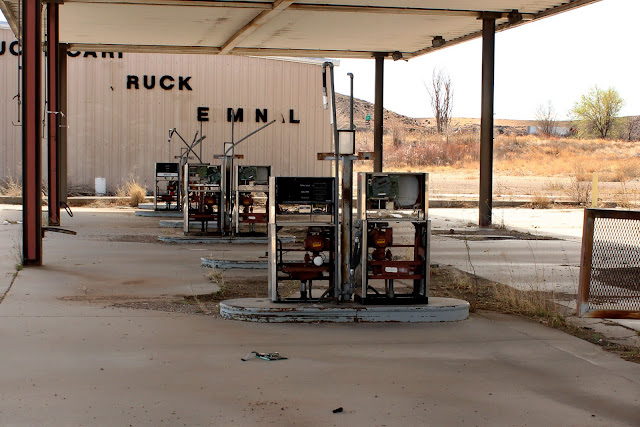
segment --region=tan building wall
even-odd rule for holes
[[[19,116],[17,99],[13,99],[18,93],[18,65],[17,56],[11,54],[11,51],[18,53],[17,42],[12,45],[16,39],[8,28],[8,24],[3,27],[0,27],[0,139],[0,179],[5,178],[21,179],[21,127],[17,126]]]
[[[172,161],[184,146],[176,135],[168,145],[168,130],[174,127],[190,143],[199,129],[206,137],[203,143],[203,161],[214,163],[213,155],[222,153],[224,141],[231,141],[231,123],[227,121],[227,108],[243,109],[243,122],[235,125],[235,140],[264,125],[262,121],[256,122],[256,110],[266,111],[268,120],[276,119],[275,123],[239,145],[235,153],[245,155],[240,164],[271,165],[275,175],[319,176],[331,174],[330,162],[316,160],[316,153],[332,151],[329,115],[322,105],[321,65],[260,58],[206,55],[126,54],[118,55],[81,53],[76,57],[68,57],[68,167],[69,187],[93,187],[95,177],[106,177],[108,190],[112,191],[130,177],[137,178],[152,190],[155,162]],[[20,128],[12,126],[11,121],[17,122],[17,102],[11,98],[17,93],[17,57],[9,52],[10,43],[15,40],[10,30],[0,28],[0,41],[6,48],[0,60],[3,78],[0,82],[2,154],[0,177],[19,177],[21,153]],[[208,108],[208,122],[197,122],[198,107]]]

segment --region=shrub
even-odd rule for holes
[[[4,196],[13,197],[22,197],[22,185],[21,181],[15,180],[11,177],[6,178],[0,182],[0,195]]]
[[[146,195],[146,191],[144,187],[138,182],[136,178],[130,177],[123,186],[117,188],[116,196],[118,197],[118,204],[123,205],[128,205],[132,207],[137,207],[141,203],[145,201]]]

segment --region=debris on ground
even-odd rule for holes
[[[265,360],[271,361],[276,360],[285,360],[288,358],[281,355],[277,352],[265,353],[253,351],[241,358],[242,361],[247,361],[252,358],[259,358]]]

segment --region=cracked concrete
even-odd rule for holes
[[[375,425],[533,425],[636,426],[640,404],[640,365],[627,362],[597,346],[526,319],[490,312],[475,313],[463,322],[436,324],[260,324],[228,321],[214,317],[112,307],[108,299],[126,295],[146,298],[182,292],[186,283],[198,284],[205,271],[200,265],[200,257],[231,250],[228,245],[197,247],[152,243],[140,237],[157,228],[157,218],[137,218],[128,211],[107,212],[78,210],[74,219],[63,218],[63,226],[78,230],[78,236],[47,235],[44,242],[45,266],[23,269],[0,307],[0,335],[4,344],[0,355],[0,425],[318,425],[370,426]],[[19,233],[19,225],[0,226],[2,287],[15,270],[11,256],[11,237]],[[251,351],[279,352],[289,359],[270,363],[259,359],[243,362],[239,359]],[[606,321],[588,320],[593,327],[613,327]],[[3,217],[19,217],[19,211],[1,211]],[[123,238],[109,241],[112,232]],[[480,245],[471,253],[484,254]]]

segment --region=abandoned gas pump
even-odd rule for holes
[[[252,136],[276,122],[273,120],[235,141],[235,114],[232,110],[231,115],[231,141],[223,143],[223,154],[214,156],[214,158],[218,158],[222,160],[222,179],[221,183],[222,193],[222,200],[220,216],[222,233],[225,235],[235,235],[236,229],[234,226],[234,208],[238,209],[235,203],[234,190],[234,186],[237,181],[235,177],[237,171],[234,163],[236,159],[242,159],[244,156],[235,154],[235,149],[238,145]]]
[[[222,200],[221,191],[221,169],[219,165],[199,164],[192,164],[186,163],[183,169],[183,199],[184,231],[185,235],[198,234],[221,235],[221,225],[220,217]],[[200,222],[200,232],[191,231],[190,225],[195,222]],[[210,223],[214,223],[215,227],[210,230]]]
[[[155,162],[154,211],[169,210],[181,210],[183,207],[182,195],[183,191],[183,181],[182,177],[185,164],[195,159],[198,164],[202,164],[202,143],[206,137],[202,135],[202,123],[200,130],[195,133],[193,140],[190,144],[180,135],[176,128],[169,129],[168,138],[167,142],[168,146],[167,153],[172,154],[172,140],[176,135],[184,146],[180,146],[180,154],[169,158],[178,160],[178,162]],[[200,155],[194,150],[199,147]]]
[[[155,170],[154,203],[154,210],[177,210],[181,209],[180,188],[180,182],[179,163],[155,163]]]
[[[266,225],[269,221],[269,178],[271,174],[271,166],[254,166],[238,165],[234,174],[233,193],[234,202],[233,205],[233,218],[235,235],[265,236],[267,234]],[[262,229],[258,230],[255,225],[263,227]]]
[[[339,244],[336,239],[336,226],[334,213],[337,208],[334,177],[270,177],[269,222],[268,227],[269,245],[268,249],[269,263],[269,295],[272,302],[307,302],[333,299],[335,286],[339,281]],[[295,296],[286,295],[282,289],[285,281],[295,281],[299,287],[299,294]],[[296,243],[283,243],[282,236],[292,234],[296,236]],[[314,296],[314,283],[325,283],[325,287],[317,289]]]
[[[356,301],[366,304],[405,304],[428,303],[430,263],[430,224],[428,220],[428,173],[358,173],[358,219],[359,227],[356,232],[356,251],[359,252],[360,285],[355,295]]]

